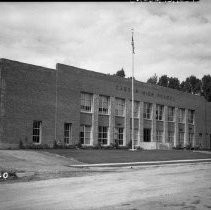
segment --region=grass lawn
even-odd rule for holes
[[[190,151],[176,150],[149,150],[139,151],[117,150],[87,150],[79,149],[81,150],[67,149],[51,149],[47,150],[43,150],[48,152],[58,154],[66,157],[73,158],[81,162],[86,163],[115,163],[134,162],[155,161],[173,160],[194,159],[202,159],[211,158],[211,153],[209,154],[202,153]]]

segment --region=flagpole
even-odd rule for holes
[[[134,43],[133,36],[134,32],[132,28],[132,152],[134,149],[134,52],[135,54],[134,49]]]

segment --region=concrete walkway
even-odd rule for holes
[[[211,158],[207,158],[209,159],[195,159],[183,160],[179,160],[161,161],[154,161],[140,162],[136,162],[118,163],[109,163],[91,164],[85,164],[73,165],[69,165],[69,167],[81,168],[92,167],[117,167],[134,166],[139,166],[156,165],[173,164],[185,163],[189,163],[206,162],[211,162]]]

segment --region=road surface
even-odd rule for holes
[[[120,169],[115,172],[104,173],[97,175],[69,178],[64,178],[38,181],[7,184],[0,184],[0,209],[3,210],[23,210],[27,209],[34,210],[42,210],[81,209],[122,209],[126,210],[147,209],[199,209],[211,209],[211,163],[198,163],[196,164],[185,164],[157,166],[150,167],[124,168]]]

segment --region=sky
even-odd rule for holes
[[[50,68],[56,68],[56,63],[61,63],[108,74],[114,74],[119,70],[123,68],[127,77],[131,77],[132,65],[131,28],[134,28],[134,43],[135,47],[134,64],[134,75],[137,80],[146,82],[148,78],[155,74],[159,77],[166,74],[170,77],[177,77],[182,82],[186,77],[194,75],[200,79],[205,75],[211,74],[211,0],[200,0],[199,2],[161,3],[121,2],[44,2],[0,2],[0,57]]]

